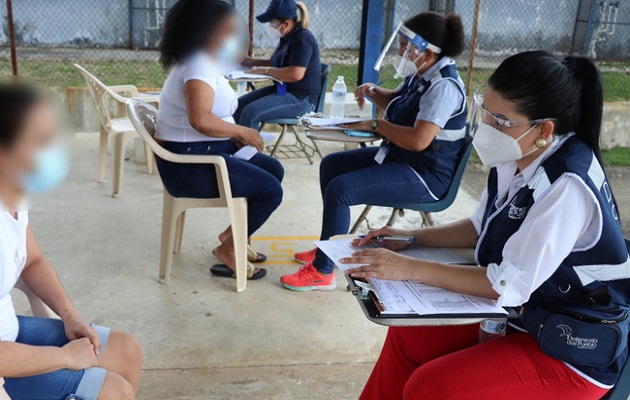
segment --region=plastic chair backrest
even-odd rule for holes
[[[472,151],[472,138],[470,135],[470,127],[467,123],[465,137],[466,141],[464,150],[457,166],[450,185],[444,197],[434,202],[413,204],[374,204],[372,205],[391,207],[426,212],[439,212],[448,208],[454,201],[457,195],[466,167],[469,158]]]
[[[74,66],[84,78],[89,91],[94,101],[101,120],[101,124],[106,128],[110,128],[111,122],[109,113],[104,96],[106,93],[109,95],[107,88],[102,82],[78,64],[73,64]]]
[[[325,108],[325,99],[329,80],[329,76],[331,71],[331,67],[329,65],[321,63],[322,71],[322,87],[317,106],[316,111],[318,113],[323,113]]]
[[[126,103],[127,114],[139,135],[157,156],[165,160],[172,161],[173,153],[170,152],[157,143],[154,137],[156,131],[158,112],[156,108],[149,104],[139,100],[135,100],[129,99]]]
[[[622,370],[620,377],[617,383],[601,400],[626,400],[630,398],[630,356]],[[625,242],[629,252],[630,252],[630,240],[626,238]]]

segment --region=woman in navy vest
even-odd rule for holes
[[[356,89],[355,95],[361,107],[366,96],[386,113],[386,118],[350,125],[348,129],[371,131],[385,138],[380,148],[372,147],[331,154],[324,158],[320,167],[320,183],[324,204],[321,239],[325,240],[335,235],[347,233],[350,225],[350,206],[383,202],[416,203],[437,201],[446,193],[465,145],[466,117],[467,113],[465,90],[452,57],[462,53],[464,46],[464,31],[459,15],[450,14],[445,17],[431,12],[425,12],[411,18],[399,26],[382,53],[387,54],[392,43],[396,54],[393,63],[398,75],[406,79],[396,90],[387,90],[368,82]],[[296,260],[307,264],[294,274],[284,276],[280,279],[285,287],[292,290],[331,290],[335,288],[334,264],[320,251],[313,250],[296,254]]]
[[[475,95],[474,144],[484,164],[491,166],[488,185],[474,214],[469,218],[446,225],[406,232],[386,228],[372,232],[354,244],[361,247],[377,235],[413,235],[421,246],[475,248],[478,266],[447,265],[404,257],[386,249],[361,250],[341,262],[364,264],[347,272],[354,277],[374,277],[398,280],[413,280],[467,294],[496,299],[501,306],[520,308],[520,318],[510,319],[507,336],[478,344],[479,326],[390,328],[382,353],[363,392],[362,399],[554,399],[600,399],[616,382],[628,355],[627,338],[613,343],[590,340],[613,324],[624,333],[630,292],[630,263],[614,199],[602,165],[599,146],[603,104],[602,86],[598,69],[589,59],[578,57],[561,59],[542,51],[520,53],[505,60],[490,78],[484,95]],[[551,318],[589,325],[589,333],[576,334],[561,324],[551,324]],[[600,320],[567,318],[577,315],[591,315],[604,312]]]
[[[257,17],[258,22],[265,23],[266,30],[270,37],[278,43],[271,57],[267,59],[246,58],[243,65],[254,68],[247,72],[271,76],[281,83],[261,88],[239,98],[239,108],[234,116],[238,124],[257,130],[262,122],[274,119],[293,118],[315,110],[321,92],[322,82],[322,68],[320,62],[319,46],[315,37],[309,29],[310,19],[308,11],[304,3],[293,0],[272,0],[266,11]]]

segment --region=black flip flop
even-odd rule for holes
[[[216,276],[232,278],[236,278],[235,272],[226,265],[224,264],[216,264],[210,268],[210,273]],[[267,270],[263,268],[258,268],[258,272],[254,273],[252,277],[248,278],[248,280],[257,280],[262,278],[267,275]]]
[[[248,257],[248,261],[255,264],[264,262],[267,260],[267,256],[265,254],[258,252],[256,252],[256,259],[254,260],[250,260]]]

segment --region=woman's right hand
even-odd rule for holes
[[[356,247],[360,247],[366,245],[373,240],[378,236],[412,236],[411,232],[392,228],[388,227],[382,227],[384,228],[369,231],[363,238],[358,238],[353,240],[352,245]],[[389,249],[393,251],[397,251],[408,247],[412,244],[408,242],[387,241],[383,241],[384,245]]]
[[[242,131],[238,138],[239,142],[244,144],[253,146],[260,152],[264,151],[264,144],[263,139],[259,132],[251,128],[246,127],[242,127]]]
[[[242,66],[247,67],[253,67],[254,65],[254,58],[252,57],[246,56],[241,63]]]
[[[88,338],[80,338],[82,339],[73,340],[61,348],[67,360],[67,365],[66,369],[73,370],[82,370],[97,366],[98,364],[98,359],[94,347]]]
[[[372,83],[364,83],[355,89],[354,94],[358,105],[360,109],[363,109],[365,104],[365,96],[370,97],[374,96],[373,88],[377,86]]]

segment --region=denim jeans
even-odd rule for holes
[[[350,206],[364,204],[371,204],[387,202],[412,203],[430,202],[434,200],[420,179],[409,166],[402,163],[386,160],[381,166],[373,160],[378,151],[378,147],[369,147],[355,150],[346,151],[330,154],[323,159],[320,166],[320,184],[324,207],[321,240],[326,240],[333,236],[347,233],[350,225]],[[322,273],[332,273],[334,269],[334,263],[322,252],[318,250],[314,264],[315,268]]]
[[[100,392],[107,372],[101,368],[94,367],[89,369],[76,371],[66,370],[59,370],[49,373],[34,376],[18,378],[5,378],[5,388],[12,400],[59,400],[63,399],[84,400],[96,400]],[[19,332],[16,343],[34,346],[48,346],[61,347],[69,342],[66,336],[63,322],[58,319],[37,318],[18,316]],[[105,348],[110,332],[109,328],[94,326],[101,341],[101,352]]]
[[[258,89],[240,97],[238,109],[233,117],[239,125],[248,127],[258,130],[260,123],[273,119],[286,118],[296,118],[304,114],[315,110],[315,107],[308,98],[304,99],[300,99],[289,93],[283,96],[277,96],[275,86],[269,86]]]
[[[179,154],[212,155],[222,156],[226,160],[233,197],[244,197],[248,199],[248,237],[256,232],[267,220],[282,202],[283,193],[281,182],[284,176],[284,170],[279,161],[260,152],[247,161],[232,157],[237,150],[234,144],[230,139],[224,141],[216,141],[185,143],[173,142],[161,142],[162,146],[171,152]],[[157,163],[160,175],[167,190],[172,196],[179,197],[206,198],[217,198],[219,194],[214,165],[200,164],[181,164],[168,162],[157,157]]]

